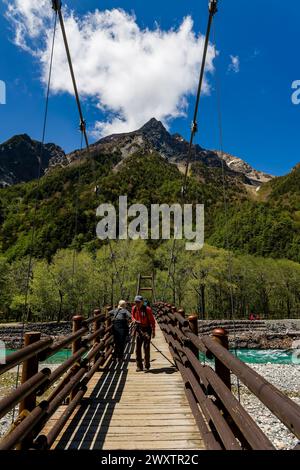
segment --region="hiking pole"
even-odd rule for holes
[[[133,327],[135,334],[139,334],[145,338],[147,336],[149,336],[141,330],[141,323],[136,321],[134,323],[134,327]],[[150,344],[154,347],[156,351],[162,355],[173,367],[176,367],[176,365],[166,356],[161,352],[153,342],[150,338]]]
[[[156,349],[156,351],[162,355],[173,367],[176,367],[176,365],[166,356],[161,352],[153,342],[152,339],[150,342],[152,346]]]

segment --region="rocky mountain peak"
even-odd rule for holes
[[[147,135],[152,134],[159,135],[157,134],[164,135],[168,134],[168,133],[162,122],[157,120],[156,118],[151,118],[148,122],[141,127],[139,131],[144,134]]]
[[[51,166],[56,166],[66,159],[64,151],[58,146],[52,143],[46,144],[41,147],[41,143],[32,139],[26,134],[20,134],[13,137],[0,145],[0,187],[5,187],[14,184],[29,181],[34,179],[38,176],[39,158],[41,158],[42,174]]]
[[[257,170],[255,169],[245,161],[242,159],[227,153],[217,151],[216,153],[223,159],[228,167],[229,168],[237,173],[243,174],[249,179],[250,183],[254,186],[260,187],[264,183],[270,181],[273,177],[273,176]]]

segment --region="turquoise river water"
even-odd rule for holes
[[[293,350],[265,350],[243,349],[237,350],[237,355],[243,362],[253,364],[265,364],[269,363],[276,364],[292,364],[292,358]],[[71,350],[65,349],[48,358],[46,362],[49,364],[59,364],[66,360],[71,354]],[[13,350],[7,350],[7,354],[13,353]],[[200,358],[202,360],[204,359],[201,355]],[[232,352],[234,355],[235,353],[233,350]]]

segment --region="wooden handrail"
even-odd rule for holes
[[[215,412],[215,405],[218,405],[220,413],[228,422],[243,448],[258,449],[274,449],[273,445],[260,429],[247,412],[239,403],[231,392],[230,375],[235,374],[262,403],[297,437],[300,438],[300,407],[293,401],[256,372],[228,351],[228,341],[226,332],[222,329],[214,329],[212,336],[198,337],[186,324],[186,320],[169,304],[158,303],[155,307],[157,320],[164,334],[170,350],[187,386],[193,391],[194,395],[207,419],[210,418],[225,448],[230,448],[230,438],[228,433],[220,437],[220,431],[224,434],[224,428],[220,427],[219,417]],[[199,360],[199,351],[203,353],[209,358],[215,360],[215,371],[208,364],[204,367]],[[215,396],[214,407],[203,396],[203,392],[208,396]]]
[[[27,360],[33,357],[49,348],[49,345],[53,342],[53,338],[47,338],[39,341],[35,343],[25,347],[8,355],[6,359],[6,363],[0,365],[0,375],[8,371],[14,367]]]
[[[239,378],[255,396],[261,400],[264,405],[286,425],[293,434],[300,438],[300,407],[293,401],[256,372],[229,352],[222,346],[213,341],[210,337],[207,337],[202,340],[212,354]]]
[[[32,408],[30,414],[19,417],[16,422],[16,427],[0,441],[0,449],[13,449],[17,444],[19,448],[31,448],[42,427],[65,399],[70,395],[71,401],[66,411],[67,415],[81,399],[86,391],[86,385],[98,369],[111,357],[113,350],[112,345],[113,341],[112,328],[108,314],[96,309],[91,317],[85,320],[77,316],[73,318],[73,333],[53,344],[53,338],[39,339],[39,334],[31,333],[36,342],[17,351],[8,356],[6,364],[0,365],[0,374],[6,372],[18,364],[22,364],[22,369],[29,372],[23,375],[23,383],[0,402],[0,417],[10,411],[15,405],[23,400],[23,409],[27,412],[25,405],[31,396]],[[52,372],[48,368],[36,373],[28,365],[34,363],[37,371],[39,362],[43,361],[70,345],[72,345],[73,354]],[[35,401],[36,396],[42,396],[60,377],[64,377],[48,397],[37,405]],[[64,413],[49,438],[50,443],[65,421],[66,417]],[[89,327],[93,323],[93,331],[89,334]],[[37,440],[37,448],[41,447],[41,440]]]

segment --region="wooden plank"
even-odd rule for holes
[[[194,424],[194,419],[185,418],[181,419],[172,420],[166,419],[164,420],[148,418],[146,419],[138,420],[134,418],[132,419],[119,419],[119,416],[111,419],[105,419],[101,420],[101,425],[103,428],[106,424],[106,427],[110,428],[114,426],[122,428],[123,427],[128,428],[135,427],[140,424],[144,427],[159,427],[157,428],[176,426],[186,426]],[[92,424],[91,428],[95,428],[99,427],[99,423],[95,424]]]
[[[164,433],[157,431],[158,432],[146,433],[145,435],[137,434],[131,434],[127,436],[120,434],[113,434],[109,433],[105,435],[106,434],[99,434],[98,436],[101,438],[105,437],[106,444],[108,441],[115,442],[124,441],[124,442],[141,441],[141,442],[145,441],[149,442],[150,441],[164,441],[183,440],[187,438],[187,434],[184,432],[180,432]],[[188,439],[200,440],[199,433],[194,433],[192,432],[188,434]]]
[[[180,412],[174,413],[164,413],[162,410],[161,413],[139,413],[127,412],[124,410],[113,410],[118,412],[113,414],[113,416],[117,416],[119,420],[120,419],[124,420],[131,419],[144,420],[150,417],[152,418],[150,419],[163,420],[171,420],[188,418],[189,419],[193,419],[193,415],[190,411],[190,413],[184,413]],[[90,414],[86,415],[86,419],[92,415]]]
[[[97,414],[97,416],[101,416],[104,413],[108,414],[109,413],[123,413],[125,410],[125,414],[132,415],[141,415],[164,414],[172,414],[177,413],[181,414],[192,413],[188,408],[181,408],[179,403],[176,399],[176,402],[171,402],[166,403],[162,402],[158,408],[155,403],[149,403],[149,406],[145,407],[145,402],[136,403],[135,401],[125,401],[119,406],[110,406],[112,405],[88,408],[85,410],[84,415],[90,415]],[[83,411],[79,412],[83,415]]]
[[[201,440],[183,440],[179,441],[167,442],[166,441],[162,442],[163,443],[151,441],[131,443],[117,442],[99,443],[87,442],[75,441],[68,446],[70,450],[74,449],[89,450],[87,449],[98,450],[149,450],[149,443],[151,446],[151,450],[203,450],[203,444]]]
[[[168,415],[173,414],[192,414],[192,413],[189,407],[168,407],[160,405],[161,406],[151,405],[153,406],[148,406],[146,411],[143,403],[138,406],[133,408],[129,408],[127,404],[121,403],[116,405],[102,406],[97,407],[97,411],[102,412],[105,410],[112,410],[117,411],[121,414],[131,414],[137,411],[139,415],[145,415],[162,414],[167,413]],[[56,414],[52,416],[48,422],[52,421],[56,421],[58,417],[62,415],[66,410],[59,410]],[[95,409],[89,407],[86,415],[90,415],[94,413]]]
[[[127,428],[126,427],[110,426],[108,430],[104,432],[104,429],[101,429],[101,433],[97,433],[100,435],[121,435],[125,437],[128,435],[132,436],[135,435],[145,435],[152,434],[156,432],[168,435],[174,433],[183,433],[186,435],[192,434],[197,432],[195,426],[191,424],[187,425],[181,426],[169,426],[158,428],[154,427],[134,426]],[[90,432],[87,436],[91,436],[94,432]],[[92,440],[91,438],[88,439]],[[198,434],[199,437],[199,431]]]
[[[197,440],[185,440],[175,441],[151,442],[151,450],[199,450],[203,449],[203,443],[201,439]],[[105,450],[149,450],[149,441],[144,442],[133,442],[128,444],[121,441],[119,442],[112,442],[104,443],[102,449]],[[95,445],[94,449],[98,448]]]

